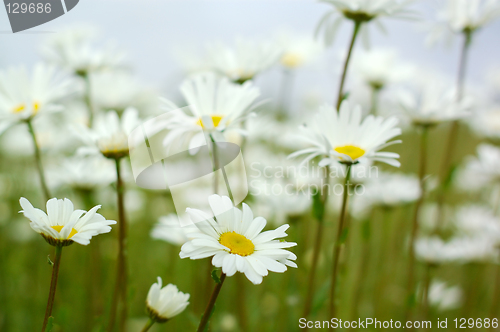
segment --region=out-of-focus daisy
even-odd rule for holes
[[[242,83],[252,79],[259,74],[278,62],[282,54],[281,48],[275,42],[255,42],[238,38],[232,46],[227,45],[220,43],[213,43],[208,45],[208,52],[210,61],[214,70],[226,76],[235,82]]]
[[[230,82],[226,77],[219,77],[213,73],[205,73],[186,79],[182,84],[180,89],[187,103],[192,114],[187,114],[183,112],[178,112],[167,122],[166,127],[171,130],[165,138],[164,144],[167,146],[173,141],[190,134],[194,134],[191,138],[189,145],[190,148],[205,145],[205,138],[204,133],[200,129],[210,132],[215,140],[221,140],[221,133],[244,119],[252,109],[251,105],[260,94],[259,89],[253,86],[251,82],[247,82],[241,85]],[[170,109],[177,107],[169,101],[164,100],[165,105]]]
[[[64,68],[70,72],[81,76],[85,76],[93,72],[114,68],[122,67],[125,56],[123,52],[115,48],[96,48],[94,38],[97,33],[92,28],[78,27],[61,31],[50,38],[42,45],[42,54],[48,63],[52,63]]]
[[[474,115],[469,123],[468,123],[477,135],[481,137],[485,137],[495,141],[500,141],[500,107],[496,106],[497,107],[490,108],[484,111],[478,113]]]
[[[496,0],[447,0],[445,6],[438,13],[437,22],[432,25],[426,42],[433,45],[437,40],[451,37],[452,34],[461,33],[471,33],[490,23],[492,21],[500,17],[500,1]]]
[[[458,232],[464,236],[488,238],[490,240],[500,243],[500,219],[494,215],[493,211],[483,206],[476,206],[472,205],[470,206],[464,206],[458,209],[456,213],[454,225]]]
[[[321,18],[316,31],[324,30],[324,40],[327,45],[332,43],[336,33],[344,20],[350,20],[361,26],[361,33],[367,44],[369,38],[367,29],[364,23],[372,22],[381,30],[385,33],[386,29],[380,21],[381,17],[390,17],[406,19],[407,18],[413,18],[412,11],[408,10],[408,6],[413,1],[403,0],[380,0],[376,1],[370,0],[323,0],[320,1],[331,5],[335,8],[327,13]]]
[[[90,129],[82,125],[77,127],[80,137],[90,146],[79,149],[81,153],[92,153],[98,151],[108,158],[115,159],[121,158],[129,154],[129,143],[128,136],[140,123],[138,112],[135,108],[127,108],[120,118],[115,111],[109,111],[106,113],[98,115],[95,120],[94,127]]]
[[[49,244],[56,246],[66,246],[76,242],[83,245],[89,244],[92,237],[100,234],[107,233],[111,231],[110,225],[116,224],[115,220],[107,220],[101,215],[95,212],[102,206],[96,206],[87,212],[82,210],[75,210],[72,202],[66,198],[64,200],[55,198],[50,199],[47,203],[47,213],[33,206],[25,197],[20,198],[20,204],[23,209],[21,212],[30,220],[30,225],[33,230],[42,235]]]
[[[277,37],[277,42],[280,46],[282,50],[282,54],[279,62],[284,68],[292,70],[310,63],[317,58],[319,54],[323,51],[324,47],[310,36],[306,35],[303,36],[289,33],[280,33]]]
[[[452,310],[457,308],[461,306],[462,300],[462,289],[458,286],[449,286],[444,282],[437,280],[433,280],[429,288],[428,297],[429,303],[440,311]]]
[[[264,276],[268,276],[268,271],[283,273],[287,270],[287,266],[297,267],[295,263],[290,260],[296,260],[296,256],[285,248],[294,247],[296,243],[277,240],[287,236],[285,232],[289,225],[284,225],[274,230],[262,232],[266,224],[266,220],[261,217],[254,218],[252,211],[247,205],[243,203],[243,211],[235,207],[229,198],[225,196],[211,195],[208,200],[215,217],[215,219],[203,211],[194,209],[186,209],[199,232],[189,234],[193,238],[181,247],[180,258],[200,259],[213,256],[212,264],[217,267],[222,267],[222,272],[231,277],[238,271],[244,274],[253,284],[260,284]]]
[[[500,162],[500,149],[492,145],[486,144],[482,144],[477,147],[477,157],[470,158],[459,172],[457,177],[458,185],[461,189],[468,190],[477,190],[491,185],[500,184],[500,170],[498,166]]]
[[[392,83],[403,81],[412,75],[414,71],[414,66],[399,61],[396,50],[390,49],[384,49],[375,49],[362,53],[358,53],[353,59],[352,68],[355,76],[373,89],[379,90]]]
[[[308,155],[302,162],[306,162],[318,156],[322,156],[320,167],[336,162],[348,164],[354,164],[367,159],[383,162],[396,167],[400,166],[398,154],[390,152],[382,152],[378,150],[402,141],[388,141],[401,134],[401,129],[396,127],[398,121],[395,117],[388,118],[369,116],[362,120],[362,109],[358,106],[351,109],[348,101],[343,101],[339,113],[332,107],[327,105],[323,106],[315,117],[312,127],[302,127],[302,138],[315,146],[294,152],[288,157],[292,158],[302,155]]]
[[[414,244],[416,257],[422,260],[434,264],[454,262],[464,263],[471,262],[482,262],[494,260],[498,257],[497,241],[491,241],[490,239],[482,237],[466,237],[462,236],[453,238],[449,241],[445,241],[438,237],[422,237],[417,239]]]
[[[17,122],[29,120],[37,115],[61,110],[62,106],[58,104],[61,100],[72,92],[70,85],[71,81],[66,77],[60,73],[58,73],[54,67],[41,64],[36,64],[31,74],[25,67],[12,67],[0,72],[0,133],[11,125]]]
[[[165,241],[174,245],[182,245],[189,240],[189,233],[196,230],[196,228],[190,225],[181,227],[179,220],[179,217],[175,214],[171,214],[159,217],[157,224],[155,224],[151,232],[151,237],[157,239]]]
[[[425,126],[436,125],[440,123],[460,119],[470,115],[468,111],[471,105],[471,99],[466,97],[457,102],[456,90],[443,78],[436,75],[432,75],[424,73],[419,78],[411,87],[402,89],[397,92],[399,96],[399,102],[405,113],[412,121],[416,125],[423,125]]]
[[[86,156],[78,155],[63,160],[58,166],[58,167],[48,171],[50,180],[51,174],[56,185],[62,185],[69,186],[75,189],[82,190],[90,190],[92,189],[106,186],[116,180],[116,175],[114,169],[114,164],[109,160],[99,155],[95,154]]]
[[[148,312],[152,320],[162,323],[165,322],[184,311],[189,304],[189,300],[190,294],[186,294],[179,291],[176,285],[169,284],[162,288],[162,279],[158,276],[158,281],[152,285],[148,293],[146,303]]]

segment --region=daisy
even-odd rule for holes
[[[30,225],[33,230],[42,235],[47,242],[54,246],[67,246],[75,242],[84,245],[88,245],[92,237],[100,234],[107,233],[111,231],[110,225],[116,224],[115,220],[107,220],[101,215],[95,212],[102,206],[96,206],[87,212],[82,210],[75,210],[72,202],[66,198],[64,200],[55,198],[48,200],[46,205],[47,209],[47,213],[34,207],[25,197],[20,198],[20,204],[23,209],[21,212],[30,220]]]
[[[79,152],[86,153],[93,153],[98,151],[107,158],[114,159],[119,159],[129,154],[129,142],[128,137],[133,130],[141,124],[139,119],[138,112],[135,108],[127,108],[120,118],[115,111],[109,111],[104,114],[99,114],[96,118],[93,129],[90,129],[85,126],[81,125],[77,127],[77,133],[83,141],[90,145],[84,148],[80,148]]]
[[[75,74],[83,77],[93,72],[122,67],[125,56],[123,52],[111,47],[100,49],[95,47],[95,37],[97,34],[96,30],[84,27],[76,27],[59,32],[49,39],[43,44],[41,52],[46,61],[57,65]]]
[[[414,83],[412,87],[402,89],[398,92],[400,105],[405,112],[405,115],[410,118],[414,125],[433,126],[445,122],[457,120],[468,116],[471,103],[471,99],[466,97],[457,102],[456,90],[441,76],[430,74],[424,72]]]
[[[500,107],[496,106],[482,112],[478,112],[468,123],[477,135],[481,137],[485,137],[495,141],[500,141]]]
[[[477,148],[477,157],[473,157],[468,160],[458,174],[458,185],[461,189],[468,190],[476,190],[500,183],[500,170],[498,166],[500,162],[500,149],[495,146],[487,144],[480,144]]]
[[[493,211],[483,206],[477,206],[471,205],[469,206],[464,206],[458,209],[456,213],[454,225],[456,229],[461,235],[473,237],[481,237],[489,239],[498,243],[500,243],[500,219],[494,215]]]
[[[396,127],[398,120],[393,117],[386,119],[369,115],[362,121],[362,109],[358,106],[351,109],[348,101],[343,101],[339,113],[332,107],[327,105],[323,106],[315,117],[312,127],[302,127],[303,134],[302,139],[315,146],[294,152],[288,158],[292,158],[303,155],[308,155],[303,162],[304,163],[318,156],[322,157],[319,166],[325,166],[337,162],[350,165],[369,160],[383,162],[396,167],[400,166],[397,153],[378,151],[392,144],[400,143],[401,141],[387,141],[401,134],[401,129]]]
[[[386,32],[386,29],[380,21],[381,17],[390,17],[406,19],[412,18],[411,13],[407,8],[412,1],[406,0],[322,0],[322,2],[332,5],[334,9],[326,13],[321,19],[317,27],[316,34],[320,31],[324,29],[324,39],[326,44],[329,45],[332,43],[336,33],[344,20],[350,20],[354,22],[358,25],[363,25],[360,32],[363,39],[367,42],[369,40],[368,31],[363,23],[373,22],[381,31]]]
[[[277,240],[287,236],[285,232],[289,226],[284,224],[275,230],[262,232],[266,224],[266,220],[261,217],[254,218],[252,211],[247,205],[243,203],[243,211],[233,206],[231,200],[225,196],[211,195],[208,200],[215,218],[200,210],[187,208],[187,212],[199,231],[191,234],[192,239],[181,247],[180,258],[200,259],[213,256],[212,263],[215,267],[220,267],[225,275],[231,276],[238,272],[244,273],[247,278],[254,284],[260,284],[269,271],[282,273],[287,270],[287,266],[296,267],[295,263],[290,260],[296,260],[296,256],[285,248],[294,247],[296,243]]]
[[[318,57],[324,49],[322,45],[308,35],[300,35],[289,33],[280,33],[277,37],[277,42],[283,51],[279,61],[282,66],[287,69],[295,69],[301,67],[310,63]]]
[[[226,45],[221,43],[213,43],[208,45],[208,52],[210,61],[214,70],[223,74],[233,81],[240,84],[252,79],[278,62],[282,54],[280,47],[275,42],[255,42],[238,38],[235,42],[233,46]]]
[[[437,40],[445,38],[449,40],[452,35],[458,33],[465,33],[470,34],[500,17],[500,1],[496,0],[447,0],[445,6],[438,13],[437,22],[432,25],[426,41],[430,45],[434,44]]]
[[[429,303],[434,306],[440,311],[452,310],[460,307],[462,302],[462,289],[458,286],[449,286],[444,282],[437,280],[433,280],[429,288],[428,297]]]
[[[189,109],[192,114],[187,114],[184,112],[176,112],[168,121],[166,127],[171,130],[165,138],[164,145],[168,146],[171,142],[180,138],[184,138],[186,134],[191,134],[189,148],[205,145],[205,137],[203,131],[209,132],[215,140],[221,140],[221,133],[244,119],[252,109],[251,105],[260,94],[259,89],[249,82],[240,85],[232,83],[227,78],[219,77],[213,73],[204,73],[187,79],[182,84],[180,88],[181,92],[188,104]],[[163,100],[164,104],[169,110],[177,108],[174,104],[167,100]]]
[[[57,72],[54,67],[41,64],[36,64],[33,70],[30,74],[25,67],[12,67],[6,70],[0,72],[0,133],[15,123],[22,121],[28,121],[38,115],[61,110],[62,106],[58,103],[71,93],[71,81],[63,75]]]
[[[162,279],[158,276],[158,282],[151,286],[147,296],[146,303],[148,313],[153,321],[162,323],[165,322],[184,311],[189,304],[188,299],[189,301],[190,294],[186,294],[179,291],[176,285],[169,284],[162,288]]]
[[[197,230],[197,228],[191,225],[185,226],[181,226],[177,214],[171,214],[159,217],[157,225],[155,224],[151,232],[151,238],[162,240],[174,245],[178,245],[181,246],[189,240],[189,234],[193,231]]]
[[[416,240],[414,245],[416,257],[426,262],[436,264],[454,262],[464,263],[471,262],[481,262],[495,260],[498,256],[498,251],[497,247],[498,243],[487,238],[479,237],[465,237],[461,236],[453,238],[446,242],[439,238],[440,237],[423,237]]]

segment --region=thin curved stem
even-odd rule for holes
[[[336,107],[337,111],[339,111],[339,108],[342,102],[344,94],[344,86],[346,78],[347,72],[351,57],[356,38],[359,32],[362,22],[356,21],[354,21],[354,27],[352,36],[348,47],[348,51],[347,56],[344,63],[343,70],[340,81],[338,93]]]
[[[348,201],[348,187],[351,174],[352,165],[347,165],[347,170],[345,179],[343,197],[341,211],[339,216],[339,220],[336,239],[333,249],[333,258],[332,275],[332,279],[330,289],[330,302],[329,317],[333,318],[335,317],[336,309],[335,301],[337,274],[338,276],[338,268],[340,255],[342,247],[342,243],[341,242],[344,228],[344,224]]]
[[[155,322],[154,320],[150,318],[143,328],[142,328],[141,332],[146,332],[153,326]]]
[[[52,313],[53,304],[55,296],[60,264],[62,252],[62,246],[58,245],[55,248],[55,258],[53,264],[52,274],[50,287],[48,300],[45,314],[42,328],[41,332],[45,332],[48,320]]]
[[[226,277],[226,274],[222,273],[220,278],[220,282],[216,284],[216,285],[211,296],[206,308],[199,325],[197,331],[197,332],[201,332],[205,331],[205,328],[208,323],[213,311],[215,303],[219,294],[223,284]]]
[[[327,200],[328,200],[329,188],[329,168],[327,165],[326,170],[325,182],[322,189],[320,193],[321,204],[320,208],[322,212],[317,219],[317,228],[314,245],[312,261],[311,268],[309,274],[304,310],[302,317],[308,317],[311,311],[314,294],[315,279],[317,267],[321,249],[322,237],[324,230],[324,218]]]
[[[427,156],[428,126],[423,126],[421,134],[420,151],[419,181],[421,194],[416,203],[412,220],[412,228],[410,238],[409,257],[408,280],[407,288],[408,304],[407,319],[409,315],[414,302],[414,283],[415,257],[414,244],[418,231],[418,221],[422,204],[423,204],[425,191],[425,177],[427,165]]]
[[[33,142],[35,154],[35,162],[39,176],[44,197],[47,202],[51,197],[48,187],[46,183],[41,157],[41,153],[39,148],[34,130],[31,120],[27,120],[26,122]]]

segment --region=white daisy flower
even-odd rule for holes
[[[447,80],[437,75],[429,74],[424,72],[419,78],[412,87],[402,89],[397,92],[399,98],[399,102],[405,113],[415,125],[436,125],[443,122],[452,121],[466,117],[470,115],[469,110],[472,100],[468,97],[462,98],[460,102],[457,102],[456,91]]]
[[[157,322],[165,322],[184,311],[189,304],[188,299],[189,301],[190,294],[186,294],[179,291],[176,285],[169,284],[162,288],[162,279],[158,276],[158,282],[152,285],[148,293],[146,303],[148,313],[153,320]]]
[[[310,36],[308,35],[298,35],[294,33],[280,33],[277,37],[277,42],[283,51],[279,61],[282,66],[287,69],[295,69],[301,67],[310,63],[318,57],[324,49],[324,47]]]
[[[171,130],[165,138],[164,145],[168,146],[171,142],[180,138],[184,138],[187,133],[193,135],[190,141],[189,148],[205,145],[205,137],[202,130],[212,133],[216,140],[220,139],[220,133],[226,130],[244,119],[252,109],[251,105],[260,94],[259,88],[253,86],[251,82],[247,82],[241,85],[230,82],[226,77],[219,77],[213,73],[205,73],[186,79],[182,84],[180,88],[181,92],[188,104],[192,114],[187,114],[183,112],[178,112],[173,115],[166,125],[166,128]],[[163,100],[167,108],[173,109],[178,108],[167,100]]]
[[[314,117],[314,121],[311,127],[302,127],[303,134],[302,139],[315,146],[294,152],[288,158],[292,158],[302,155],[308,155],[303,162],[304,163],[318,156],[324,157],[318,165],[323,166],[336,162],[348,164],[355,164],[359,162],[366,162],[366,159],[383,162],[396,167],[400,166],[397,153],[378,151],[392,144],[400,143],[401,141],[387,141],[401,134],[401,129],[396,127],[398,120],[392,117],[386,119],[369,115],[362,121],[362,110],[358,105],[351,109],[348,101],[344,101],[338,113],[332,106],[326,105],[321,107],[319,113]]]
[[[430,32],[426,41],[430,46],[440,39],[449,39],[453,34],[460,33],[471,33],[490,23],[500,17],[500,1],[496,0],[447,0],[445,6],[438,12],[437,21],[430,29]]]
[[[287,266],[296,267],[295,263],[290,260],[296,260],[296,256],[285,248],[293,247],[297,243],[276,240],[288,236],[285,232],[289,225],[284,225],[274,230],[262,232],[266,224],[266,220],[261,217],[254,218],[252,211],[247,205],[243,203],[243,211],[235,207],[229,198],[225,196],[211,195],[208,201],[216,219],[202,211],[194,209],[187,209],[187,212],[198,229],[197,233],[190,234],[192,239],[181,247],[180,258],[200,259],[213,256],[212,265],[222,268],[222,272],[229,276],[234,275],[237,271],[243,273],[254,284],[260,284],[269,271],[282,273],[287,270]]]
[[[471,205],[461,207],[457,210],[453,224],[457,230],[461,235],[473,237],[483,237],[500,244],[500,219],[496,217],[493,211],[483,206],[477,206]]]
[[[408,78],[411,77],[415,70],[415,66],[399,61],[397,52],[393,49],[379,48],[381,49],[374,49],[357,54],[353,59],[352,66],[353,72],[357,77],[359,79],[372,88],[379,90],[390,84],[403,81]]]
[[[440,311],[452,310],[457,308],[461,306],[462,298],[462,289],[458,286],[449,286],[444,282],[437,280],[433,280],[429,288],[428,295],[428,299],[430,304],[435,307]]]
[[[29,120],[39,114],[54,112],[63,109],[59,103],[63,98],[69,95],[73,91],[70,89],[71,81],[66,77],[58,73],[54,67],[41,64],[36,64],[31,75],[25,67],[12,67],[0,72],[0,133],[11,125],[20,121],[24,121]]]
[[[324,39],[326,44],[329,45],[333,42],[336,33],[344,20],[350,20],[362,25],[360,33],[366,45],[369,39],[368,30],[363,23],[373,22],[382,32],[386,32],[386,29],[380,21],[381,17],[392,17],[396,18],[409,19],[413,18],[412,11],[407,9],[408,5],[412,3],[412,0],[323,0],[322,2],[332,5],[334,9],[326,13],[321,19],[317,27],[317,34],[320,30],[324,30]]]
[[[100,234],[107,233],[111,231],[110,225],[116,224],[115,220],[107,220],[101,215],[95,212],[102,206],[96,206],[87,212],[83,210],[75,210],[72,202],[66,198],[64,200],[55,198],[48,200],[46,205],[47,213],[33,206],[25,197],[20,198],[20,204],[23,209],[21,212],[30,220],[30,225],[33,230],[42,235],[49,244],[67,246],[75,242],[84,245],[89,244],[92,237]]]
[[[496,106],[485,111],[479,112],[472,117],[470,122],[468,123],[477,135],[481,137],[486,137],[491,139],[495,141],[500,141],[500,107]]]
[[[470,158],[459,172],[457,177],[458,185],[462,190],[475,190],[487,187],[500,182],[500,170],[498,166],[500,162],[500,149],[495,146],[487,144],[480,144],[477,148],[477,157]]]
[[[78,27],[60,31],[46,41],[41,50],[43,56],[47,62],[55,64],[73,73],[81,76],[85,76],[93,72],[122,67],[125,56],[123,52],[115,48],[109,47],[100,49],[96,48],[94,38],[98,32],[89,28],[84,28]]]
[[[197,228],[191,225],[185,226],[181,226],[179,221],[179,217],[175,214],[171,214],[159,217],[157,225],[155,224],[151,232],[151,238],[162,240],[174,245],[182,245],[188,241],[190,233],[197,230]]]
[[[438,237],[434,236],[432,237],[423,237],[416,240],[414,245],[417,258],[427,262],[437,264],[441,263],[458,262],[462,263],[471,262],[481,262],[495,260],[498,256],[498,251],[497,246],[498,242],[492,241],[488,238],[478,237],[465,237],[461,236],[453,238],[446,242]]]
[[[130,107],[125,110],[120,118],[115,111],[109,111],[103,114],[99,114],[96,118],[94,123],[94,127],[90,129],[83,125],[81,125],[76,128],[81,139],[90,146],[78,150],[83,153],[93,153],[98,151],[108,158],[115,159],[121,158],[129,154],[129,141],[128,137],[133,130],[141,124],[139,119],[138,112],[135,108]]]
[[[226,76],[234,82],[243,83],[254,78],[257,75],[266,70],[278,62],[282,54],[281,48],[275,42],[255,42],[238,38],[235,42],[233,46],[226,45],[221,43],[213,43],[208,45],[208,54],[214,70],[221,73]]]

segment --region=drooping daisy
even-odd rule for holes
[[[449,39],[453,34],[462,33],[472,33],[500,17],[500,1],[496,0],[447,0],[445,6],[438,12],[437,21],[431,26],[429,34],[426,41],[430,46],[440,39]]]
[[[12,67],[0,72],[0,133],[11,125],[17,122],[29,120],[39,114],[54,112],[63,109],[59,103],[63,98],[67,96],[72,92],[70,80],[60,73],[58,73],[54,67],[41,64],[36,64],[31,75],[25,67]]]
[[[284,225],[274,230],[262,232],[266,224],[266,220],[261,217],[254,218],[252,211],[247,205],[243,203],[243,211],[235,207],[229,198],[225,196],[211,195],[208,200],[215,218],[200,210],[192,209],[186,210],[199,231],[189,235],[193,238],[181,247],[180,258],[200,259],[213,256],[212,265],[222,268],[222,272],[231,277],[237,272],[242,272],[254,284],[260,284],[264,276],[268,276],[268,271],[283,273],[287,270],[287,266],[296,267],[295,263],[291,261],[297,259],[293,253],[284,248],[295,247],[296,243],[277,240],[287,236],[285,232],[289,225]]]
[[[456,92],[452,85],[444,78],[438,75],[424,72],[418,78],[411,87],[405,88],[398,91],[399,102],[403,110],[415,125],[422,125],[427,126],[436,125],[443,122],[452,121],[466,117],[470,115],[469,110],[472,100],[468,97],[462,98],[460,102],[457,102]]]
[[[302,127],[302,139],[315,147],[303,149],[293,153],[288,157],[292,158],[302,155],[308,155],[303,162],[307,162],[320,155],[322,159],[319,165],[324,166],[337,162],[348,164],[355,164],[366,159],[383,162],[396,167],[400,166],[398,154],[390,152],[382,152],[378,150],[402,141],[388,141],[401,134],[401,129],[396,127],[398,120],[392,117],[386,119],[369,115],[362,121],[362,109],[358,106],[351,109],[348,101],[343,101],[339,112],[329,105],[321,107],[319,113],[314,117],[314,121],[311,127]]]
[[[152,320],[161,323],[165,322],[184,311],[189,304],[188,299],[189,301],[190,294],[186,294],[179,291],[176,285],[169,284],[162,288],[162,279],[158,276],[158,282],[152,285],[148,293],[146,303],[148,312]]]
[[[77,27],[64,30],[59,32],[47,40],[42,46],[42,54],[46,61],[57,65],[64,68],[70,72],[81,76],[85,76],[93,72],[122,67],[125,56],[123,52],[115,48],[108,47],[99,49],[95,47],[95,41],[96,31],[87,27]]]
[[[81,148],[80,152],[91,153],[98,151],[108,158],[115,159],[121,158],[129,154],[129,143],[128,136],[140,123],[138,112],[135,108],[127,108],[120,118],[115,111],[108,111],[107,113],[98,115],[95,120],[94,127],[90,129],[82,125],[77,128],[81,139],[88,143],[89,147]]]
[[[407,8],[412,1],[410,0],[379,0],[375,1],[371,0],[322,0],[320,1],[332,5],[334,9],[326,13],[321,19],[317,27],[317,34],[320,30],[324,30],[324,39],[326,44],[329,45],[333,42],[335,35],[344,20],[351,20],[357,24],[361,24],[361,34],[366,44],[369,38],[368,31],[364,23],[372,22],[385,33],[386,29],[380,21],[380,18],[385,17],[404,18],[412,18],[412,12]]]
[[[21,212],[30,220],[30,225],[33,230],[42,235],[49,244],[56,246],[67,246],[75,242],[84,245],[89,244],[92,237],[100,234],[107,233],[111,231],[110,225],[116,224],[115,220],[107,220],[101,215],[95,212],[102,206],[96,206],[87,212],[82,210],[75,210],[72,202],[66,198],[64,200],[55,198],[50,199],[47,203],[47,213],[33,206],[25,197],[20,198],[20,204],[23,209]]]
[[[232,46],[227,45],[220,43],[213,43],[208,45],[208,52],[211,63],[214,70],[223,74],[233,81],[240,84],[252,79],[257,75],[266,70],[276,63],[280,59],[282,52],[280,48],[276,43],[270,42],[255,42],[238,38]]]
[[[192,114],[187,114],[183,112],[177,112],[169,121],[165,126],[171,130],[165,139],[164,143],[167,147],[172,141],[190,134],[195,135],[191,138],[189,148],[205,145],[205,138],[202,129],[213,134],[214,139],[218,140],[221,132],[238,123],[244,119],[248,115],[251,110],[251,105],[260,94],[259,89],[253,86],[251,82],[247,82],[241,85],[230,82],[226,77],[220,77],[213,73],[205,73],[186,79],[182,84],[180,89],[185,99]],[[176,108],[170,101],[164,100],[164,102],[169,109]]]

